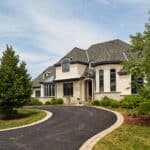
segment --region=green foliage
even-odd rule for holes
[[[132,35],[130,36],[131,40],[131,45],[128,54],[128,61],[125,61],[123,64],[125,69],[132,74],[136,76],[137,80],[138,78],[142,78],[144,77],[146,79],[147,83],[145,83],[144,88],[143,88],[141,93],[143,93],[142,95],[147,98],[147,95],[150,99],[150,68],[149,70],[150,66],[150,18],[149,21],[145,26],[145,31],[142,33],[136,33],[136,35],[134,36]]]
[[[148,100],[142,103],[140,103],[138,110],[139,114],[149,114],[150,112],[150,100]]]
[[[111,98],[110,98],[106,96],[104,97],[100,100],[100,105],[103,106],[109,106],[110,104]]]
[[[45,102],[45,105],[51,105],[51,100],[50,102],[49,100]]]
[[[26,104],[30,106],[35,105],[42,105],[42,102],[39,101],[39,99],[35,98],[32,97],[31,100]]]
[[[120,103],[121,103],[121,107],[124,108],[129,108],[130,109],[138,107],[142,101],[143,102],[145,99],[144,98],[138,95],[129,95],[127,96],[126,96],[122,99]]]
[[[54,105],[63,104],[64,102],[62,98],[52,98],[52,99],[46,102],[45,105]]]
[[[0,111],[6,115],[11,115],[9,114],[15,113],[15,110],[20,107],[26,105],[29,99],[30,99],[32,90],[31,89],[31,80],[30,76],[27,71],[25,62],[20,62],[19,57],[19,56],[15,54],[15,52],[12,47],[8,47],[8,45],[6,51],[3,52],[3,55],[1,59],[0,60]]]
[[[150,86],[146,86],[142,88],[141,89],[139,94],[146,99],[150,99]]]
[[[112,99],[110,102],[110,106],[113,108],[118,108],[120,105],[120,101],[114,100]]]
[[[100,101],[98,100],[94,100],[93,102],[92,100],[92,105],[96,106],[100,106]]]

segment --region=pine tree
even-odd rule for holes
[[[10,47],[7,45],[6,51],[3,52],[3,55],[0,61],[0,111],[5,117],[9,117],[13,116],[13,114],[17,112],[16,109],[20,107],[25,105],[30,99],[31,95],[31,80],[30,76],[27,71],[25,62],[20,62],[19,57],[19,56],[15,54],[15,52],[12,47]]]

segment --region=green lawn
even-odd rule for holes
[[[123,124],[122,126],[111,133],[103,138],[103,139],[98,142],[93,149],[94,150],[150,150],[150,127],[144,126],[131,125]],[[118,108],[114,110],[124,113],[126,113],[127,110]]]
[[[37,121],[42,119],[43,118],[47,115],[46,112],[38,110],[30,109],[18,109],[18,114],[19,114],[17,119],[5,120],[0,120],[0,129],[5,129],[9,128],[16,127],[29,124]]]

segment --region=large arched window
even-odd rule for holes
[[[69,72],[70,70],[70,59],[68,58],[64,58],[64,60],[62,62],[62,72]]]

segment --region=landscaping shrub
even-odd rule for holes
[[[45,105],[52,105],[63,104],[64,102],[62,98],[52,98],[52,99],[46,102]]]
[[[51,102],[51,105],[57,105],[58,103],[57,104],[57,99],[56,98],[52,98],[50,102]]]
[[[47,101],[46,100],[45,105],[51,105],[51,101]]]
[[[113,100],[113,98],[110,102],[110,106],[113,108],[118,108],[120,106],[120,102],[116,100]]]
[[[94,100],[92,103],[92,105],[96,106],[100,106],[100,101],[98,100]]]
[[[104,97],[100,100],[100,105],[103,106],[109,106],[110,104],[111,98],[110,98],[106,96]]]
[[[138,109],[138,113],[141,114],[149,114],[150,112],[150,100],[148,100],[142,103],[141,102]]]
[[[62,98],[58,98],[57,100],[57,104],[64,104],[64,102]]]
[[[121,103],[121,107],[123,108],[127,108],[130,109],[138,107],[140,104],[141,103],[144,101],[144,98],[138,95],[129,95],[127,96],[126,96],[122,99],[120,103]]]
[[[42,105],[42,102],[38,101],[40,100],[36,98],[31,98],[31,99],[28,103],[27,105]]]

